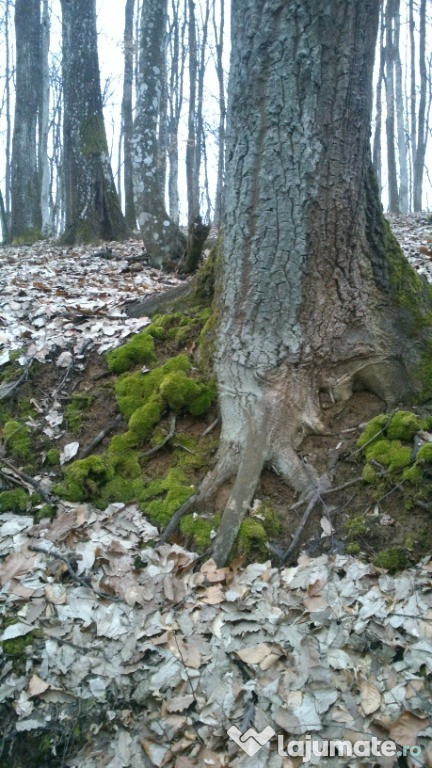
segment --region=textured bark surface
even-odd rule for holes
[[[63,87],[64,91],[64,168],[66,215],[65,242],[88,241],[99,238],[109,240],[122,239],[126,234],[126,227],[115,186],[110,163],[103,116],[98,56],[95,0],[62,0]]]
[[[163,74],[166,65],[165,56],[165,36],[167,12],[167,0],[156,3],[151,0],[143,0],[141,19],[140,40],[139,82],[137,104],[137,111],[134,129],[134,182],[135,202],[139,226],[150,261],[155,267],[168,266],[183,257],[186,250],[186,239],[177,226],[170,218],[166,210],[160,182],[160,163],[158,139],[163,79]]]
[[[203,484],[202,495],[209,495],[222,476],[238,474],[215,540],[214,551],[217,563],[226,561],[241,520],[247,511],[263,464],[271,466],[298,491],[314,495],[328,483],[298,458],[297,449],[306,432],[321,432],[319,392],[327,391],[334,401],[348,399],[355,387],[368,389],[389,403],[400,400],[411,390],[406,366],[413,362],[415,343],[406,337],[406,323],[394,293],[385,228],[370,159],[370,125],[373,62],[379,11],[377,0],[233,0],[232,19],[233,38],[228,108],[224,277],[218,350],[216,363],[222,416],[222,430],[219,463]]]
[[[12,237],[32,241],[40,235],[41,228],[40,185],[38,169],[37,134],[41,87],[41,35],[40,0],[16,0],[15,8],[16,56],[16,91],[15,114],[12,150],[11,181],[12,205]]]
[[[122,124],[124,151],[124,189],[125,217],[128,227],[133,231],[136,226],[136,217],[133,187],[133,121],[132,100],[133,78],[133,57],[134,47],[133,34],[134,8],[135,0],[126,0],[125,13],[124,46],[124,74],[122,108]]]

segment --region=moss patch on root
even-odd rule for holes
[[[0,493],[0,513],[7,512],[12,512],[16,514],[20,514],[25,513],[29,505],[29,495],[22,489],[17,489],[13,490],[7,490]]]
[[[22,462],[30,459],[32,452],[31,447],[30,430],[24,423],[13,420],[6,422],[3,428],[3,432],[2,437],[6,452],[12,458]]]
[[[426,442],[418,448],[418,440],[426,439],[432,425],[432,419],[409,411],[399,410],[390,414],[381,414],[370,421],[365,427],[357,442],[365,462],[362,472],[363,479],[367,485],[370,497],[379,499],[398,486],[403,496],[403,507],[408,510],[414,507],[417,501],[423,503],[432,496],[432,443]]]

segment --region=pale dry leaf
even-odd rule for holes
[[[360,698],[361,706],[365,714],[368,715],[379,709],[381,701],[381,695],[375,684],[369,681],[366,681],[360,685]]]
[[[40,678],[37,674],[33,673],[33,674],[30,680],[28,688],[27,693],[29,697],[34,697],[38,696],[42,694],[50,687],[48,683]]]

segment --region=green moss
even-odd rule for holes
[[[30,433],[28,427],[24,424],[14,420],[6,422],[3,429],[3,440],[7,454],[18,460],[25,460],[30,458],[32,454],[31,447]]]
[[[352,541],[367,534],[369,530],[365,517],[362,515],[354,515],[343,523],[343,528],[349,541]]]
[[[89,500],[96,498],[100,495],[100,489],[114,477],[114,470],[105,457],[101,456],[90,456],[84,459],[76,461],[66,468],[64,482],[53,486],[53,491],[66,500],[77,502]]]
[[[26,648],[33,643],[36,636],[36,632],[31,632],[26,635],[2,641],[0,644],[5,655],[11,657],[16,661],[24,662],[27,657]],[[6,628],[17,623],[18,619],[14,616],[2,617],[0,621],[0,634],[2,634]]]
[[[137,502],[145,489],[145,484],[141,478],[136,478],[124,477],[119,475],[115,475],[112,480],[108,481],[100,490],[98,495],[97,502],[99,506],[104,507],[113,502],[124,502],[122,503]]]
[[[107,364],[110,371],[117,374],[123,373],[129,370],[134,366],[138,364],[148,364],[155,361],[154,346],[154,341],[152,335],[150,335],[146,329],[142,332],[135,335],[127,342],[123,345],[107,352],[106,357]]]
[[[263,526],[269,538],[276,538],[280,534],[282,529],[282,525],[280,520],[275,510],[267,506],[264,511],[264,517]]]
[[[139,373],[127,374],[120,376],[115,385],[115,392],[118,405],[120,410],[125,417],[129,419],[136,409],[142,406],[153,396],[158,393],[160,385],[166,375],[176,371],[189,371],[191,366],[190,362],[187,355],[179,355],[172,358],[161,366],[145,374]]]
[[[403,445],[400,440],[394,440],[380,439],[365,448],[366,459],[369,461],[374,460],[386,467],[391,471],[401,469],[409,465],[411,460],[412,447]]]
[[[150,437],[154,427],[160,420],[163,412],[163,404],[159,398],[154,396],[151,400],[141,407],[134,411],[129,421],[129,427],[132,434],[136,436],[140,443]]]
[[[141,497],[141,503],[140,507],[144,514],[156,525],[164,527],[169,521],[174,513],[195,491],[194,486],[191,486],[183,472],[176,467],[167,473],[164,477],[148,483]]]
[[[416,433],[425,428],[426,424],[425,421],[415,414],[404,410],[398,410],[393,416],[386,430],[387,437],[391,440],[398,440],[411,441]]]
[[[108,453],[109,462],[115,473],[121,475],[126,478],[136,478],[141,476],[141,468],[139,462],[139,455],[137,452],[130,450],[126,452],[118,452],[112,449],[112,445],[111,444]]]
[[[384,414],[380,414],[369,421],[362,433],[357,441],[357,446],[360,448],[371,442],[381,434],[382,434],[389,420],[389,415]]]
[[[83,155],[88,156],[94,154],[108,153],[105,129],[103,119],[97,115],[91,115],[82,121],[80,128],[80,148]]]
[[[46,458],[46,463],[50,466],[55,466],[59,465],[60,461],[60,451],[57,449],[50,449],[47,451]]]
[[[387,548],[378,553],[373,560],[373,564],[377,567],[383,568],[387,570],[392,574],[396,573],[406,568],[409,564],[408,559],[403,550],[396,548]]]
[[[419,363],[416,369],[415,373],[418,379],[420,387],[420,393],[419,398],[421,402],[432,398],[432,341],[428,344],[426,344]]]
[[[0,492],[0,512],[13,512],[17,514],[25,512],[27,509],[29,501],[29,495],[22,489],[17,489]]]
[[[201,553],[205,551],[210,547],[212,527],[211,523],[207,520],[192,514],[183,517],[180,523],[180,530],[182,534],[190,539],[192,539],[197,552]]]
[[[419,464],[426,464],[432,463],[432,443],[426,443],[420,447],[419,451],[418,451],[416,459]]]
[[[351,555],[355,555],[359,553],[361,548],[360,549],[360,545],[356,542],[350,541],[352,542],[349,542],[346,548],[347,553]]]
[[[377,480],[378,477],[376,472],[372,466],[372,465],[367,463],[364,467],[362,472],[362,476],[364,481],[369,484],[374,484]]]
[[[47,518],[52,519],[56,516],[56,512],[55,507],[45,504],[39,509],[34,512],[34,520],[36,523],[42,520]]]
[[[402,475],[402,479],[406,482],[411,485],[417,486],[421,481],[422,476],[422,472],[420,467],[417,463],[412,466],[408,467],[403,471]]]
[[[268,538],[267,533],[262,523],[258,520],[254,518],[245,518],[241,524],[236,545],[236,551],[241,555],[247,555],[248,559],[253,560],[264,560],[268,558],[269,551],[267,545]]]
[[[65,418],[67,427],[70,432],[78,434],[81,430],[83,414],[90,406],[94,400],[93,396],[81,394],[74,394],[70,403],[67,407],[65,413]]]
[[[45,239],[39,229],[35,227],[27,230],[20,235],[13,238],[12,245],[17,247],[25,245],[31,245],[40,240]]]
[[[139,441],[137,436],[130,431],[114,436],[111,441],[108,449],[110,453],[116,453],[121,454],[137,447]]]

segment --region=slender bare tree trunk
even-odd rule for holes
[[[5,159],[5,219],[7,227],[4,233],[4,240],[8,243],[10,239],[11,217],[11,147],[12,127],[11,104],[11,93],[10,84],[12,75],[11,68],[10,29],[10,0],[6,0],[5,11],[5,68],[6,110],[6,136]]]
[[[189,95],[188,118],[188,129],[186,153],[186,171],[188,214],[188,228],[200,216],[199,193],[197,197],[197,190],[199,187],[196,182],[197,170],[195,165],[196,161],[196,144],[197,140],[196,129],[196,104],[198,61],[195,4],[194,0],[188,0],[188,27],[189,49]]]
[[[417,149],[417,117],[416,104],[417,100],[416,93],[416,55],[415,32],[415,23],[414,0],[409,0],[409,29],[410,51],[410,142],[411,164],[413,180],[412,189],[413,196],[412,201],[412,206],[414,206],[414,167]]]
[[[178,141],[179,125],[183,101],[184,79],[186,54],[185,35],[187,23],[186,14],[186,0],[181,11],[180,0],[172,0],[170,33],[168,37],[169,41],[170,64],[169,70],[168,105],[168,158],[169,162],[168,175],[168,188],[169,210],[172,220],[178,224],[179,220],[179,192],[178,188],[179,158]]]
[[[157,4],[151,0],[143,0],[140,33],[139,94],[134,131],[134,182],[135,202],[139,225],[146,249],[152,264],[157,267],[173,268],[182,259],[186,250],[186,239],[177,226],[168,216],[160,182],[158,132],[161,107],[162,83],[163,71],[166,66],[164,46],[167,20],[167,0],[161,0]]]
[[[11,181],[12,205],[12,238],[24,242],[32,242],[41,236],[40,181],[38,167],[37,134],[40,103],[41,47],[40,0],[16,0],[15,7],[16,51],[16,94],[14,128],[13,135]]]
[[[50,168],[48,156],[48,145],[50,121],[49,116],[50,94],[49,53],[50,35],[50,13],[48,0],[43,0],[42,5],[42,47],[41,98],[39,140],[39,158],[40,180],[41,202],[42,226],[42,236],[49,237],[51,233],[50,194]]]
[[[135,0],[126,0],[125,13],[124,44],[124,75],[122,109],[122,128],[124,161],[123,172],[125,215],[126,223],[131,230],[136,229],[136,215],[134,199],[133,182],[133,109],[132,101],[134,41],[133,34]]]
[[[220,0],[219,7],[219,22],[217,22],[216,15],[216,2],[213,3],[213,31],[215,40],[216,54],[216,69],[218,84],[219,97],[218,101],[219,109],[218,142],[218,151],[217,174],[214,213],[214,225],[218,230],[222,222],[223,210],[224,166],[225,154],[225,134],[226,112],[225,87],[223,63],[224,29],[225,23],[224,0]]]
[[[64,97],[64,167],[66,214],[66,225],[64,241],[70,243],[77,241],[89,242],[95,239],[114,240],[125,238],[126,226],[121,210],[110,163],[103,113],[97,43],[96,14],[95,0],[62,0],[63,81]]]
[[[400,51],[400,27],[401,23],[400,14],[400,0],[396,0],[395,5],[395,25],[394,38],[395,60],[395,82],[396,114],[398,145],[399,171],[399,206],[401,212],[406,213],[409,211],[409,193],[408,168],[407,133],[405,123],[405,114],[403,92],[403,84],[402,65]]]
[[[413,204],[414,211],[422,211],[423,181],[428,132],[426,116],[427,102],[427,74],[426,51],[426,0],[420,0],[419,33],[419,59],[420,93],[418,107],[417,133],[416,148],[414,159],[414,176],[413,193],[414,197]]]
[[[395,136],[395,94],[394,90],[395,64],[395,26],[396,4],[397,0],[387,0],[385,14],[386,36],[386,67],[385,71],[386,99],[387,112],[386,119],[387,163],[389,198],[389,211],[394,213],[399,212],[399,200],[397,170],[396,159]]]

